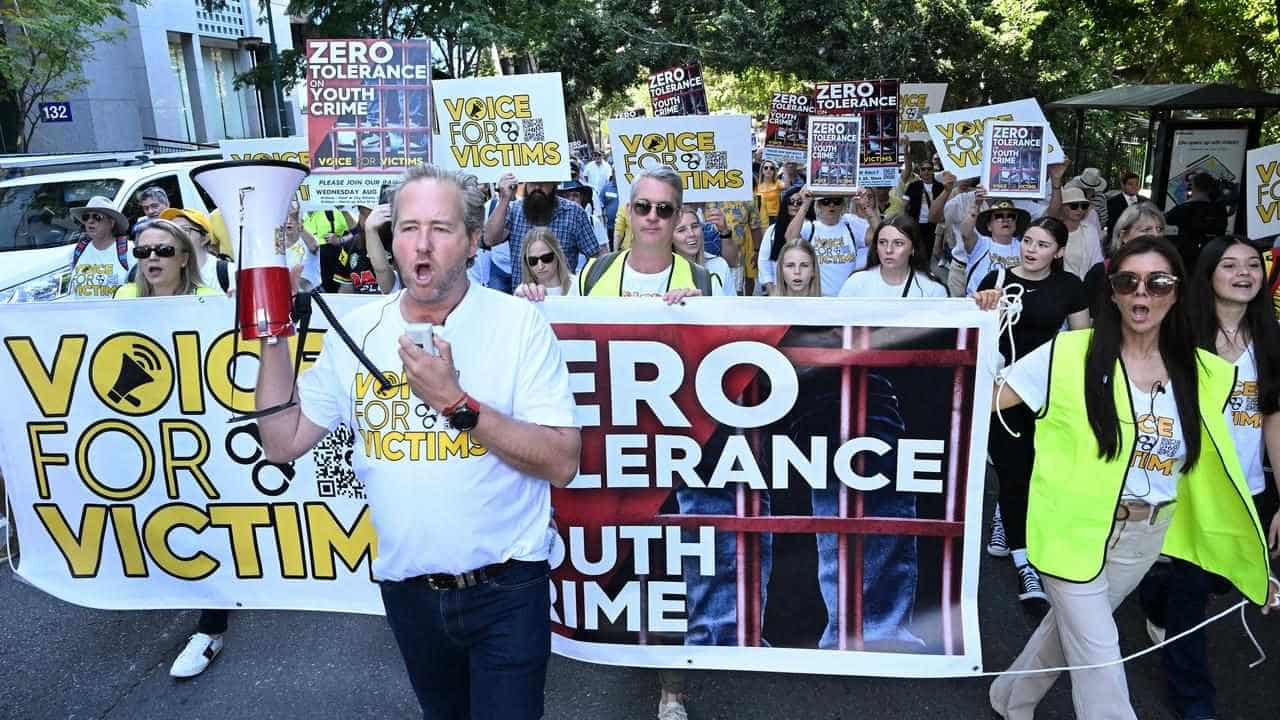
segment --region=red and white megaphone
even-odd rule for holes
[[[243,339],[286,337],[295,334],[291,318],[292,296],[288,266],[278,230],[286,221],[292,197],[310,172],[306,166],[296,163],[272,160],[222,161],[202,166],[192,172],[191,178],[211,196],[221,213],[237,253],[237,311]]]

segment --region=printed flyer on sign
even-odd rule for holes
[[[1166,188],[1166,208],[1171,209],[1187,201],[1190,197],[1192,176],[1202,172],[1211,175],[1217,184],[1217,197],[1225,202],[1233,210],[1228,216],[1228,228],[1233,228],[1240,203],[1232,202],[1240,196],[1240,174],[1245,167],[1248,132],[1247,123],[1241,123],[1236,127],[1182,127],[1174,130],[1170,155],[1168,181]]]
[[[986,431],[989,421],[996,317],[965,301],[694,299],[677,308],[641,299],[553,299],[539,306],[552,324],[569,369],[583,445],[579,473],[570,487],[551,491],[557,531],[550,551],[552,647],[562,655],[594,662],[642,666],[904,676],[978,672],[982,664],[976,609]],[[292,464],[265,461],[254,422],[227,423],[232,413],[251,409],[256,345],[236,343],[227,325],[231,299],[184,297],[100,302],[91,325],[78,328],[72,304],[0,306],[0,383],[16,389],[0,422],[4,474],[22,550],[16,572],[35,587],[74,603],[105,609],[268,608],[380,613],[383,608],[370,571],[378,540],[364,485],[349,463],[355,453],[482,463],[487,450],[440,420],[406,386],[384,394],[364,371],[352,378],[361,397],[355,428],[340,427]],[[303,340],[306,369],[322,352],[326,322],[317,316],[317,332]],[[338,317],[376,299],[343,296],[332,299]]]
[[[891,79],[826,82],[815,84],[813,114],[828,116],[859,115],[862,119],[862,137],[857,182],[862,187],[895,187],[900,172],[899,143],[899,81]]]
[[[904,135],[912,142],[927,142],[929,138],[927,127],[923,117],[927,114],[937,113],[942,110],[948,83],[901,83],[900,88],[899,113],[900,133]]]
[[[307,39],[306,102],[308,148],[314,173],[388,172],[431,161],[432,145],[430,40],[355,39]]]
[[[983,143],[986,123],[991,120],[1046,123],[1046,163],[1052,164],[1065,162],[1066,158],[1061,146],[1038,103],[1033,99],[1023,99],[1010,102],[925,115],[929,134],[945,170],[955,174],[958,179],[978,178],[982,175]]]
[[[378,204],[380,191],[384,183],[396,181],[400,175],[399,171],[393,173],[379,174],[366,173],[354,174],[311,174],[299,189],[298,197],[302,210],[307,211],[338,208],[353,210],[358,206],[372,207]],[[297,136],[286,138],[246,139],[228,139],[220,141],[219,146],[224,160],[280,160],[309,165],[309,156],[306,138]]]
[[[653,73],[649,79],[650,98],[654,116],[658,117],[696,115],[705,115],[710,113],[700,64],[695,62],[669,68]]]
[[[1261,239],[1280,234],[1280,143],[1248,151],[1246,166],[1246,193],[1241,206],[1247,209],[1248,215],[1247,225],[1248,237],[1252,239]]]
[[[752,200],[751,119],[744,115],[716,115],[712,116],[694,116],[617,119],[609,121],[610,143],[620,202],[628,202],[634,177],[648,168],[666,165],[675,170],[683,179],[683,198],[686,203],[725,200]]]
[[[834,194],[852,194],[858,187],[862,117],[855,115],[839,117],[809,116],[807,165],[809,181],[808,185],[813,195]]]
[[[514,173],[520,181],[562,181],[570,178],[570,150],[566,126],[563,90],[560,72],[437,81],[434,88],[437,116],[440,122],[440,149],[436,159],[438,164],[475,175],[480,182],[496,182],[507,172]]]
[[[805,154],[807,150],[807,119],[813,107],[812,95],[797,93],[773,93],[767,120],[763,159],[779,163],[790,162],[804,162]]]
[[[1019,198],[1040,199],[1045,196],[1047,168],[1045,142],[1048,126],[1044,123],[1021,123],[992,121],[985,124],[984,153],[980,184],[986,188],[988,196],[996,198]]]

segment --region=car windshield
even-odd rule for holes
[[[110,177],[89,180],[37,183],[0,188],[0,251],[25,250],[54,247],[71,242],[80,229],[79,223],[69,214],[72,208],[84,206],[93,196],[115,197],[124,181]]]

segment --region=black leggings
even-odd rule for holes
[[[988,450],[999,480],[999,504],[1008,547],[1012,550],[1026,549],[1026,527],[1029,487],[1034,459],[1034,413],[1023,404],[1001,411],[1005,423],[1014,431],[1020,433],[1020,437],[1011,436],[1005,429],[996,415],[992,414],[988,444]]]
[[[201,611],[196,630],[199,633],[210,635],[215,635],[225,633],[228,626],[228,619],[229,611],[225,609],[207,609]]]

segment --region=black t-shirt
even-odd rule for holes
[[[1177,227],[1178,233],[1173,240],[1187,267],[1188,273],[1192,270],[1203,246],[1213,237],[1226,233],[1228,222],[1227,213],[1221,204],[1200,200],[1191,200],[1181,204],[1165,213],[1168,225]]]
[[[381,293],[372,265],[362,243],[358,245],[354,241],[341,244],[338,259],[338,266],[334,276],[337,285],[342,286],[350,285],[355,293],[372,294],[377,294]]]
[[[1069,315],[1088,308],[1089,304],[1082,281],[1073,274],[1062,270],[1055,270],[1042,280],[1030,280],[1020,277],[1013,271],[1006,271],[1004,285],[1006,289],[1016,284],[1023,286],[1022,309],[1018,323],[1012,328],[1018,358],[1023,357],[1054,337],[1062,328]],[[1000,337],[1000,350],[1007,364],[1012,362],[1008,334],[1003,332]],[[992,271],[979,284],[978,290],[992,289],[996,287],[997,271]]]

